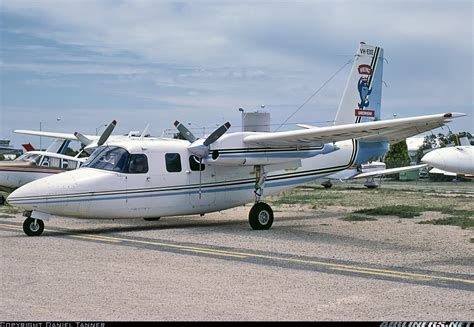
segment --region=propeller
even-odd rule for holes
[[[78,132],[74,133],[75,137],[82,143],[84,149],[88,154],[92,153],[97,146],[100,146],[104,144],[110,136],[115,127],[118,121],[114,120],[107,126],[107,127],[101,135],[99,139],[96,143],[95,142],[84,135]]]
[[[116,120],[113,120],[107,127],[102,134],[97,142],[97,145],[100,146],[104,144],[107,140],[111,134],[115,127],[117,123]]]
[[[182,124],[178,121],[176,120],[174,123],[174,125],[185,139],[192,143],[196,141],[196,137]]]
[[[197,139],[183,124],[176,120],[174,125],[183,136],[187,140],[191,143],[188,147],[188,150],[199,159],[199,198],[201,198],[202,172],[202,160],[208,156],[210,152],[210,145],[217,141],[232,125],[228,122],[227,122],[219,127],[206,138],[204,139]]]

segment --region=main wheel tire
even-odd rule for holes
[[[326,181],[320,184],[326,189],[328,189],[332,187],[333,185],[330,181]]]
[[[152,218],[144,218],[145,221],[156,221],[160,220],[161,217],[156,217]]]
[[[264,230],[268,229],[272,226],[274,217],[273,212],[271,208],[268,204],[261,202],[254,204],[249,213],[249,223],[253,230]]]
[[[0,194],[0,205],[4,205],[5,203],[5,197],[4,196]]]
[[[38,219],[30,218],[26,218],[23,224],[23,230],[27,236],[37,236],[41,235],[44,229],[44,224],[42,220]]]

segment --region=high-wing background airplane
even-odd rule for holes
[[[251,202],[255,203],[249,213],[249,224],[254,229],[269,229],[273,222],[273,211],[269,205],[261,201],[265,189],[265,195],[275,194],[284,190],[380,157],[388,150],[389,144],[440,126],[464,114],[448,113],[380,121],[381,105],[383,58],[383,48],[360,43],[353,61],[353,65],[339,106],[333,126],[278,132],[242,132],[226,133],[231,124],[226,123],[204,139],[197,139],[182,123],[174,122],[177,128],[187,140],[141,138],[122,140],[111,140],[105,145],[99,146],[82,168],[23,185],[8,197],[9,204],[25,209],[27,218],[22,226],[27,235],[40,235],[44,228],[43,220],[48,220],[51,215],[96,219],[101,218],[156,218],[166,216],[200,214],[227,209]]]
[[[102,145],[108,140],[112,133],[117,123],[115,120],[109,124],[100,136],[84,135],[78,132],[72,134],[68,133],[62,133],[42,131],[24,130],[16,130],[13,132],[20,134],[39,136],[54,138],[60,140],[75,141],[79,141],[82,145],[83,149],[86,153],[91,154],[97,147]],[[119,139],[123,139],[129,136],[112,136],[112,138]]]
[[[30,182],[53,174],[57,174],[69,170],[78,168],[87,159],[69,156],[58,153],[43,151],[30,151],[12,161],[0,162],[0,190],[9,192],[17,188]]]
[[[0,162],[0,190],[10,192],[17,188],[35,180],[70,170],[79,168],[86,158],[73,157],[65,155],[71,141],[79,141],[83,144],[84,150],[92,152],[94,148],[104,143],[110,135],[116,125],[116,121],[113,121],[104,131],[100,137],[96,136],[90,139],[82,135],[78,137],[79,133],[72,134],[60,133],[52,133],[39,131],[17,130],[15,132],[24,134],[45,136],[54,138],[51,144],[47,147],[46,151],[35,151],[30,143],[24,145],[28,152],[12,161]],[[4,203],[4,197],[0,193],[0,205]]]

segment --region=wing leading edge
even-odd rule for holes
[[[463,113],[446,113],[440,114],[376,121],[363,123],[340,125],[317,128],[269,133],[258,133],[246,136],[243,141],[248,145],[277,147],[282,146],[310,146],[319,145],[351,139],[357,139],[372,142],[388,141],[389,142],[397,142],[405,139],[408,137],[442,126],[453,118],[465,116]]]

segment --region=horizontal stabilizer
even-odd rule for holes
[[[422,165],[418,165],[401,167],[386,169],[379,170],[371,172],[363,173],[357,175],[352,177],[352,179],[366,178],[370,177],[374,177],[384,175],[392,174],[411,171],[418,170],[422,168],[425,168],[430,166],[427,164],[420,164]]]

